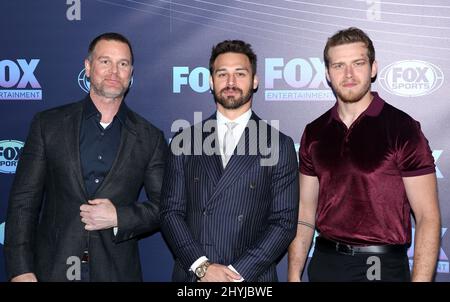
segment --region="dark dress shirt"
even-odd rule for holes
[[[80,130],[80,157],[82,170],[82,174],[84,182],[89,198],[93,198],[96,191],[100,186],[111,168],[118,151],[121,135],[121,130],[125,123],[127,107],[123,101],[118,112],[111,123],[105,128],[100,125],[101,114],[97,109],[91,99],[88,96],[83,105],[83,112]]]

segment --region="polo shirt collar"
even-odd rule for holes
[[[360,114],[363,115],[374,117],[378,116],[381,112],[385,103],[383,99],[380,98],[377,92],[371,92],[373,98],[367,109],[363,112]],[[338,102],[336,101],[335,105],[331,108],[331,118],[337,120],[337,121],[341,121],[337,110],[338,106]]]

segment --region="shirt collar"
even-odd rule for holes
[[[101,121],[101,114],[95,106],[90,96],[87,96],[83,105],[83,118],[87,120],[93,116],[97,116]],[[116,115],[114,116],[123,124],[125,124],[128,108],[124,101],[123,100]]]
[[[360,114],[363,115],[375,117],[378,116],[381,112],[383,108],[385,101],[381,98],[380,98],[377,92],[371,92],[373,98],[367,109],[362,113]],[[340,121],[341,119],[340,118],[337,110],[338,106],[338,102],[336,102],[334,106],[331,109],[331,117],[336,120]]]
[[[216,111],[216,117],[218,125],[224,124],[230,122],[234,122],[240,125],[245,126],[246,126],[251,117],[252,113],[252,110],[250,109],[244,113],[240,116],[234,120],[231,120],[227,118],[221,113],[218,111]]]

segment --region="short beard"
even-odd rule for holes
[[[370,89],[370,85],[368,85],[367,89],[363,90],[357,94],[345,95],[344,94],[339,92],[339,90],[335,89],[334,88],[335,93],[343,103],[345,103],[350,104],[359,102],[366,94]]]
[[[338,94],[338,95],[340,99],[343,103],[351,104],[352,103],[356,103],[361,100],[365,93],[360,93],[362,94],[354,95],[353,95],[349,97],[348,98],[342,95]]]
[[[91,88],[95,93],[96,94],[103,97],[107,99],[114,99],[121,98],[124,96],[128,89],[123,89],[119,92],[110,92],[106,91],[103,87],[99,87],[92,83],[91,84]]]
[[[215,102],[221,104],[225,109],[232,110],[238,109],[247,103],[252,99],[253,93],[253,89],[249,89],[249,91],[244,95],[243,91],[240,89],[235,87],[231,89],[241,92],[241,97],[240,97],[236,99],[234,97],[230,97],[226,98],[225,97],[221,97],[220,93],[228,88],[226,88],[222,89],[218,94],[216,91],[213,91],[214,98]]]

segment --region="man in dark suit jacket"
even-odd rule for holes
[[[10,196],[6,224],[5,257],[8,277],[13,281],[142,281],[137,236],[159,228],[159,200],[167,148],[162,132],[127,107],[123,100],[131,79],[133,66],[133,56],[130,42],[123,36],[116,33],[107,33],[99,36],[90,43],[88,56],[85,61],[86,75],[90,78],[91,86],[89,95],[82,101],[38,113],[34,119],[17,170]],[[143,185],[152,202],[136,202]]]
[[[256,57],[250,45],[242,41],[222,41],[213,48],[210,60],[210,86],[214,93],[217,109],[216,113],[205,121],[182,131],[173,138],[162,189],[161,204],[161,228],[176,258],[173,274],[173,281],[277,281],[276,264],[296,234],[298,207],[298,177],[296,156],[292,139],[281,133],[261,120],[251,109],[253,91],[257,89],[258,81],[256,74]]]

